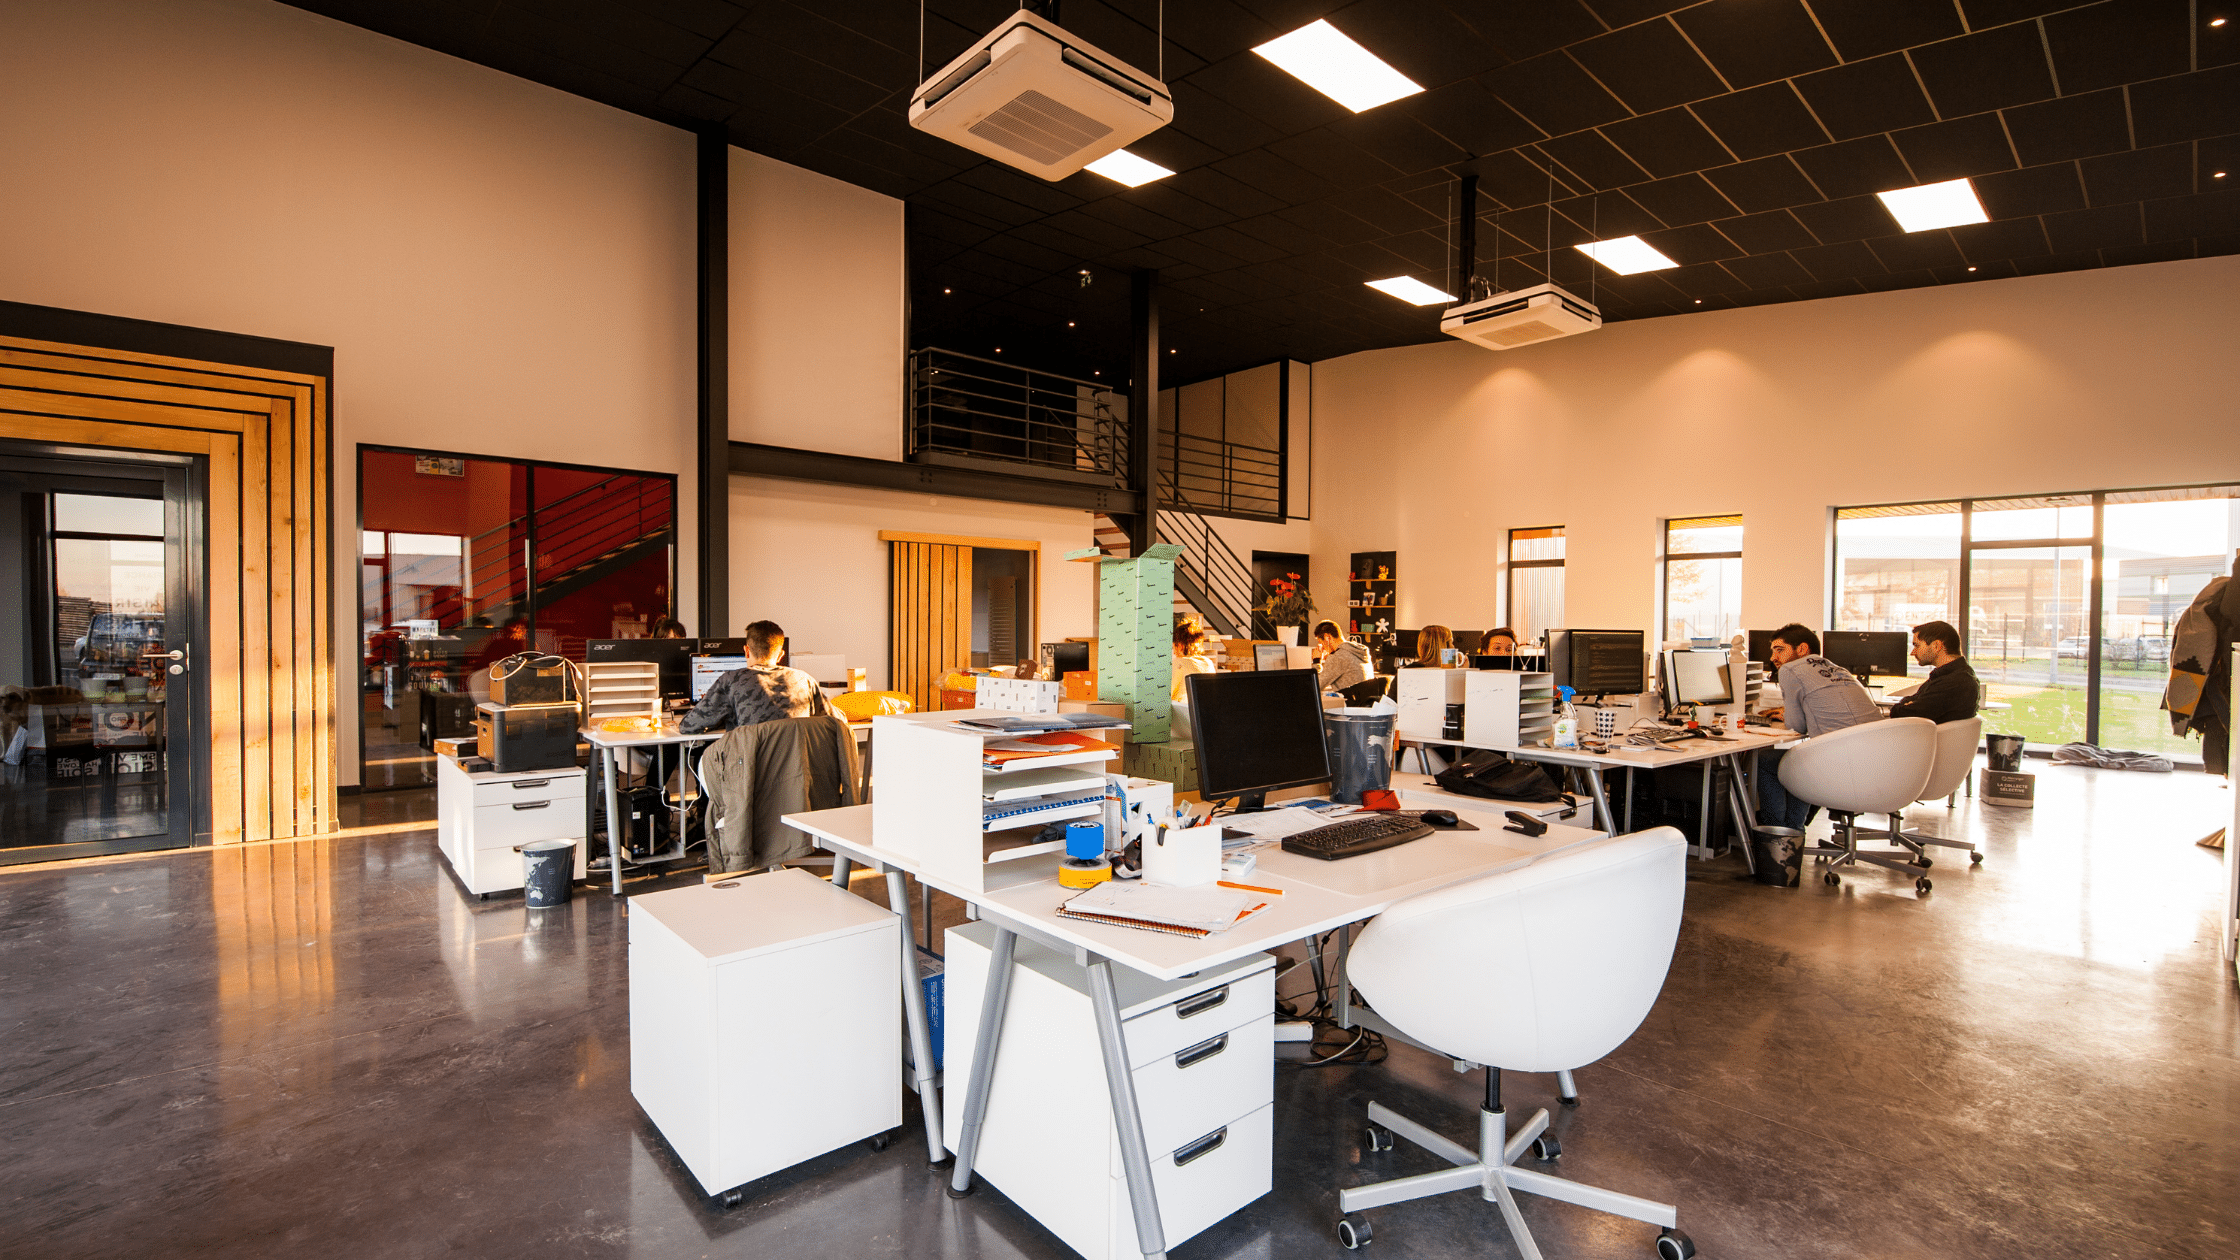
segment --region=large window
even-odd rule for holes
[[[1507,625],[1517,633],[1520,642],[1538,642],[1548,628],[1564,626],[1565,537],[1563,526],[1512,529],[1509,533],[1509,557],[1510,565]]]
[[[2159,706],[2169,667],[2169,642],[2177,620],[2208,580],[2229,570],[2240,535],[2240,486],[2099,492],[1838,509],[1837,572],[1830,626],[1842,630],[1906,630],[1929,619],[1952,622],[1990,699],[2011,707],[1987,714],[1987,726],[2045,747],[2078,740],[2195,761],[2199,743],[2173,736]]]
[[[1712,638],[1725,641],[1740,628],[1741,561],[1743,548],[1743,517],[1739,515],[1668,519],[1664,540],[1662,601],[1666,639]]]

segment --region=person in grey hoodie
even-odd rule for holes
[[[1334,622],[1325,619],[1314,626],[1315,649],[1320,658],[1318,669],[1319,685],[1323,691],[1336,691],[1369,680],[1369,651],[1363,644],[1345,639]]]
[[[1864,687],[1847,670],[1821,655],[1818,635],[1800,624],[1790,623],[1775,632],[1768,652],[1769,660],[1776,667],[1784,707],[1768,715],[1779,715],[1789,729],[1813,737],[1883,718]],[[1777,773],[1784,751],[1774,750],[1760,755],[1759,788],[1761,821],[1771,825],[1802,829],[1814,804],[1787,793]]]

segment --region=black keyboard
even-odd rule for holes
[[[1384,850],[1433,834],[1435,829],[1416,818],[1394,813],[1377,812],[1360,815],[1284,838],[1280,844],[1284,851],[1324,860],[1335,860]]]

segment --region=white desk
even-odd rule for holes
[[[619,754],[629,751],[650,751],[656,760],[653,781],[666,787],[667,777],[660,769],[660,751],[666,748],[680,749],[720,739],[726,732],[681,733],[674,722],[665,721],[659,731],[620,733],[589,729],[581,732],[592,748],[593,770],[602,786],[606,817],[611,895],[621,896],[624,861],[620,842],[621,820],[616,765]],[[675,848],[635,864],[674,860],[684,855],[685,839],[684,815],[691,785],[689,771],[684,768],[684,756],[678,758],[677,824],[673,830]],[[586,835],[590,826],[590,797],[586,797]]]
[[[834,881],[845,884],[851,863],[870,865],[888,876],[889,900],[910,940],[910,911],[902,876],[909,874],[966,902],[998,928],[981,1010],[952,1180],[952,1195],[968,1192],[1012,975],[1012,955],[1019,935],[1071,955],[1086,971],[1139,1246],[1146,1257],[1164,1256],[1165,1245],[1142,1123],[1126,1053],[1112,968],[1116,964],[1158,979],[1170,980],[1372,917],[1404,897],[1529,864],[1541,857],[1601,837],[1599,832],[1560,826],[1533,840],[1504,831],[1445,832],[1379,853],[1330,863],[1265,848],[1250,883],[1285,890],[1275,906],[1231,930],[1198,939],[1062,919],[1055,910],[1070,893],[1056,885],[1057,854],[993,863],[985,870],[986,890],[967,889],[926,873],[916,860],[877,845],[869,805],[788,815],[783,819],[835,854]],[[924,1109],[929,1156],[937,1165],[945,1156],[922,989],[907,979],[903,986],[915,1081]]]

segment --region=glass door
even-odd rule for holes
[[[195,636],[199,513],[187,465],[0,455],[0,548],[20,596],[20,610],[0,632],[0,864],[189,845],[193,841],[199,787],[196,733],[201,728]]]
[[[1968,656],[1990,699],[2013,707],[1992,729],[2022,735],[2030,745],[2051,746],[2091,739],[2093,562],[2096,538],[2096,511],[2091,494],[1969,502],[1964,532]]]
[[[2172,642],[2178,620],[2209,581],[2231,572],[2235,549],[2240,547],[2240,500],[2229,486],[2180,490],[2117,492],[2106,495],[2103,522],[2104,550],[2099,658],[2097,743],[2107,747],[2190,759],[2202,755],[2199,738],[2172,735],[2168,714],[2159,708],[2169,675]]]

